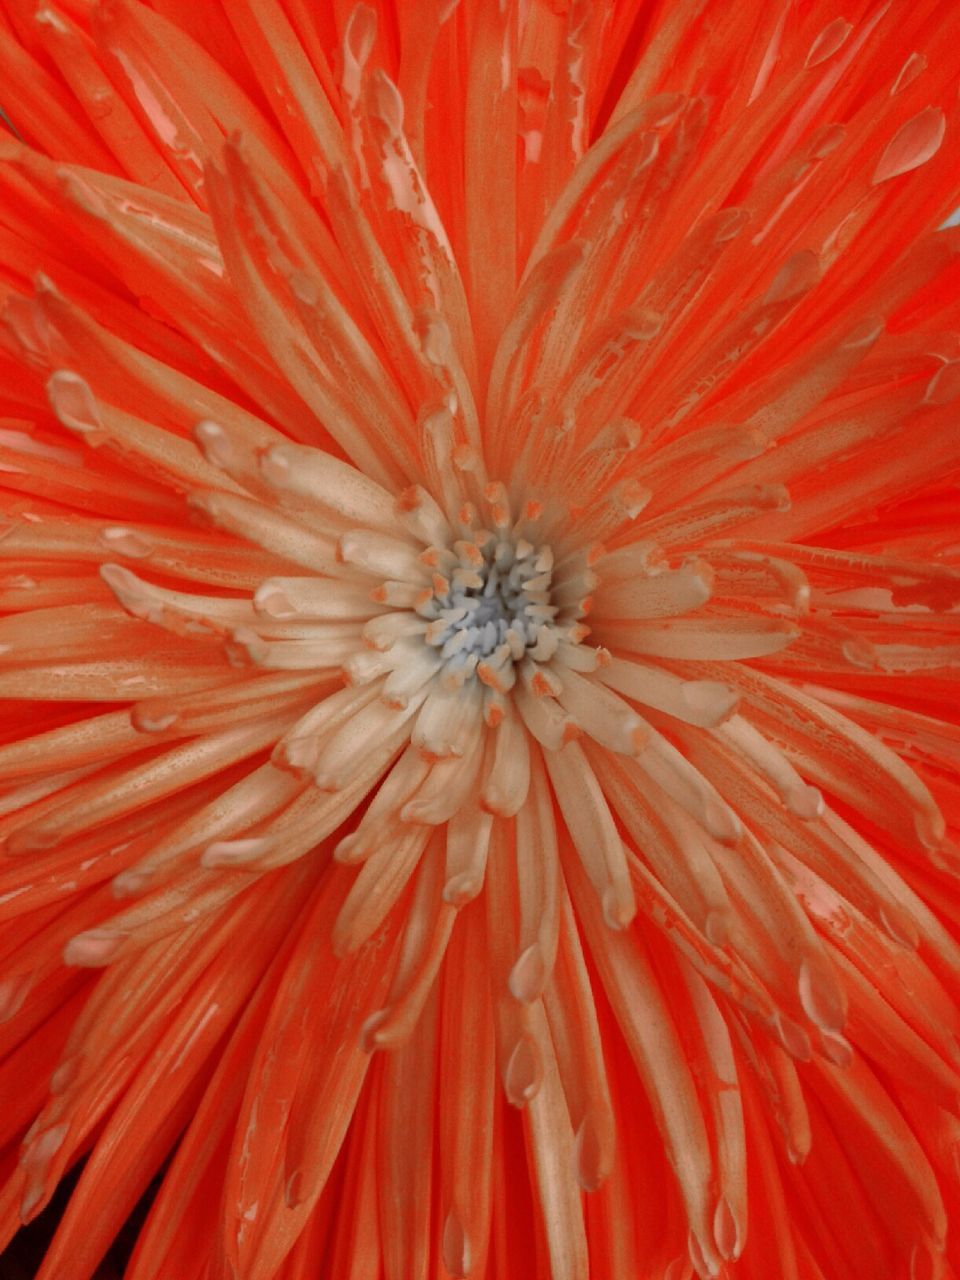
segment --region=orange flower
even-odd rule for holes
[[[713,0],[330,0],[0,0],[0,260],[2,264],[0,738],[0,1239],[39,1213],[67,1169],[85,1160],[39,1280],[86,1280],[168,1156],[127,1280],[426,1280],[444,1276],[568,1280],[916,1280],[955,1276],[960,1077],[958,559],[960,229],[936,230],[960,201],[956,5],[940,2]]]

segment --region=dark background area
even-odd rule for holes
[[[45,1252],[52,1238],[70,1195],[82,1169],[78,1166],[63,1179],[50,1203],[38,1217],[21,1229],[0,1256],[0,1280],[35,1280]],[[94,1280],[121,1280],[142,1226],[160,1183],[162,1173],[153,1182],[124,1225],[94,1276]]]

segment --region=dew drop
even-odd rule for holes
[[[711,1280],[718,1275],[720,1270],[717,1260],[713,1257],[708,1255],[704,1247],[704,1243],[691,1230],[687,1241],[690,1260],[698,1276],[703,1280]]]
[[[921,166],[934,156],[941,146],[945,134],[946,124],[944,113],[940,108],[929,107],[903,125],[885,149],[872,179],[874,186],[909,172]]]
[[[288,1208],[295,1209],[303,1202],[303,1179],[302,1170],[296,1169],[288,1177],[285,1186],[285,1200]]]
[[[517,1040],[510,1055],[504,1075],[504,1086],[508,1099],[512,1105],[521,1108],[536,1096],[542,1082],[542,1065],[538,1049],[534,1040],[528,1033],[522,1033]]]
[[[444,1266],[452,1277],[463,1278],[470,1274],[472,1261],[470,1240],[455,1210],[451,1210],[447,1215],[444,1223],[442,1239],[442,1254]]]
[[[14,976],[0,981],[0,1023],[4,1023],[13,1017],[22,1006],[33,984],[33,975],[29,973]]]
[[[853,1062],[854,1052],[849,1041],[843,1035],[829,1031],[821,1031],[819,1036],[820,1048],[826,1058],[835,1065],[842,1068],[848,1067]]]
[[[798,992],[801,1004],[809,1020],[823,1032],[832,1033],[838,1032],[844,1025],[846,1012],[840,986],[832,971],[806,956],[801,962],[798,977]]]
[[[53,1072],[50,1079],[49,1089],[51,1094],[56,1095],[62,1094],[71,1086],[78,1076],[81,1059],[78,1055],[71,1055],[60,1063]]]
[[[840,16],[827,25],[814,40],[808,53],[805,65],[809,68],[819,65],[828,59],[840,49],[848,38],[853,28],[851,23]]]
[[[103,424],[98,405],[89,385],[80,375],[71,371],[61,370],[52,374],[47,383],[47,393],[54,412],[61,423],[69,429],[84,435],[103,431]]]
[[[948,404],[960,397],[960,361],[948,361],[942,365],[928,382],[924,397],[924,403],[937,406]]]
[[[547,977],[547,973],[541,949],[535,942],[521,954],[512,968],[508,982],[509,989],[514,998],[522,1003],[531,1003],[541,994]]]
[[[608,1140],[609,1130],[605,1133],[592,1113],[588,1111],[575,1133],[575,1155],[578,1181],[584,1190],[590,1192],[595,1191],[610,1174],[612,1163],[612,1142]]]
[[[915,80],[927,67],[927,61],[925,57],[917,52],[913,52],[908,56],[890,90],[891,96],[895,96]]]
[[[820,277],[821,269],[818,256],[812,250],[801,250],[789,258],[783,263],[763,297],[762,304],[766,306],[776,302],[785,302],[801,296],[816,284]]]
[[[381,1047],[378,1035],[379,1030],[386,1021],[390,1012],[387,1007],[376,1011],[365,1020],[361,1028],[360,1037],[360,1045],[363,1051],[369,1054]]]
[[[741,1244],[738,1224],[730,1205],[725,1196],[721,1196],[717,1203],[713,1219],[713,1231],[718,1250],[723,1258],[728,1261],[732,1261],[738,1257],[741,1250]]]
[[[809,1036],[801,1026],[780,1012],[775,1017],[775,1029],[782,1045],[791,1056],[800,1061],[808,1061],[812,1056],[812,1047]]]
[[[108,964],[126,939],[126,935],[104,930],[92,930],[75,936],[69,940],[64,949],[64,963],[70,966],[89,967],[99,967]]]
[[[145,536],[139,532],[122,526],[110,526],[100,530],[100,539],[109,550],[132,559],[143,559],[151,555],[155,548],[153,543]]]

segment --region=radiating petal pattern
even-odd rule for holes
[[[601,1280],[946,1280],[960,1274],[960,909],[960,229],[941,226],[960,202],[957,13],[952,3],[588,0],[210,0],[0,0],[0,1243],[42,1212],[68,1170],[79,1174],[37,1280],[90,1280],[138,1200],[159,1181],[124,1275],[162,1280]]]

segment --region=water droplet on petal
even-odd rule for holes
[[[803,1009],[807,1016],[820,1030],[831,1033],[839,1031],[844,1025],[846,1012],[841,986],[828,962],[822,962],[817,958],[805,957],[801,962],[798,977],[798,992]]]
[[[91,967],[99,967],[108,964],[126,939],[126,934],[102,930],[91,930],[77,935],[68,941],[64,949],[64,963],[70,966]]]
[[[718,1250],[724,1259],[730,1261],[737,1258],[741,1250],[741,1244],[739,1227],[730,1205],[725,1196],[721,1196],[717,1203],[713,1219],[713,1231]]]
[[[791,1056],[800,1061],[808,1061],[812,1056],[812,1047],[810,1039],[806,1031],[798,1024],[781,1013],[775,1015],[775,1027],[782,1045]]]
[[[895,96],[915,80],[927,67],[927,59],[917,52],[913,52],[907,58],[891,88],[891,96]]]
[[[236,459],[227,434],[219,424],[208,420],[203,420],[194,427],[194,435],[206,459],[211,465],[228,469]]]
[[[851,23],[840,17],[828,24],[815,39],[808,53],[805,65],[808,69],[824,62],[840,49],[848,38],[853,28]]]
[[[510,974],[508,983],[509,989],[514,998],[523,1003],[530,1003],[541,994],[547,975],[542,952],[538,944],[534,943],[524,951],[516,961]]]
[[[32,973],[15,975],[0,981],[0,1023],[6,1022],[15,1015],[22,1006],[27,995],[32,987],[34,979]]]
[[[288,1176],[285,1186],[285,1200],[288,1208],[294,1209],[303,1201],[303,1181],[302,1170],[297,1169]]]
[[[948,361],[942,365],[928,382],[923,403],[933,405],[943,405],[948,404],[960,397],[960,361]]]
[[[714,946],[721,947],[725,946],[729,940],[729,923],[728,914],[715,909],[708,912],[705,920],[704,931],[707,938]]]
[[[51,375],[47,383],[47,393],[54,412],[62,424],[69,429],[85,435],[103,431],[103,424],[98,405],[89,385],[80,375],[72,371],[60,370]]]
[[[59,1064],[51,1075],[49,1087],[51,1094],[57,1095],[66,1091],[78,1076],[81,1059],[79,1055],[75,1054],[65,1059]]]
[[[461,1278],[469,1275],[472,1263],[471,1248],[469,1239],[455,1210],[451,1210],[445,1219],[442,1238],[442,1254],[444,1266],[451,1276]]]
[[[367,1053],[372,1053],[381,1047],[377,1035],[379,1029],[387,1019],[390,1011],[387,1007],[376,1011],[367,1018],[362,1025],[360,1035],[360,1044],[363,1051]]]
[[[944,113],[940,108],[929,107],[903,125],[885,149],[872,179],[874,185],[878,184],[916,169],[932,158],[940,148],[945,134],[946,124]]]
[[[283,590],[268,580],[258,587],[253,598],[253,604],[256,611],[277,619],[288,619],[296,617],[297,613]]]
[[[842,1068],[848,1067],[853,1061],[854,1052],[851,1044],[843,1035],[829,1031],[821,1031],[819,1037],[819,1047],[826,1058],[835,1065]]]
[[[109,550],[132,559],[142,559],[148,557],[154,549],[154,544],[141,533],[122,526],[111,526],[101,530],[100,539]]]
[[[458,908],[463,906],[477,897],[483,887],[483,881],[475,872],[466,871],[452,877],[444,886],[442,894],[444,901]]]
[[[636,903],[629,881],[611,883],[602,891],[601,902],[604,919],[609,928],[619,932],[626,928],[636,916]]]
[[[816,284],[820,277],[821,269],[818,256],[812,250],[802,250],[788,258],[780,268],[762,299],[763,305],[792,300],[805,293]]]
[[[801,785],[791,789],[784,795],[784,801],[788,811],[805,821],[812,821],[822,816],[825,807],[822,794],[818,788],[807,785]]]
[[[609,1175],[613,1160],[613,1137],[608,1125],[604,1126],[591,1111],[584,1116],[575,1134],[575,1156],[578,1180],[582,1188],[588,1192],[595,1191]]]
[[[705,1248],[705,1242],[700,1240],[691,1229],[687,1241],[690,1260],[698,1276],[703,1280],[710,1280],[719,1275],[720,1269],[719,1260],[713,1256],[712,1242],[709,1256]]]
[[[525,1106],[538,1092],[542,1082],[542,1066],[539,1051],[533,1038],[527,1033],[522,1033],[517,1040],[508,1060],[504,1076],[504,1085],[507,1096],[511,1104],[519,1108]]]
[[[881,923],[889,936],[900,945],[910,950],[916,950],[919,944],[919,933],[913,920],[906,911],[891,912],[886,906],[882,905],[878,908]]]
[[[837,149],[843,142],[847,135],[847,130],[843,125],[835,123],[824,126],[815,133],[809,147],[808,152],[810,159],[817,160],[822,159]]]
[[[146,890],[153,883],[154,875],[153,870],[132,868],[117,875],[111,882],[111,886],[114,897],[119,898],[132,897]]]

